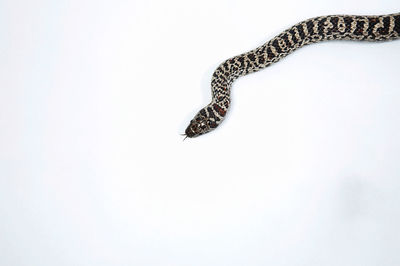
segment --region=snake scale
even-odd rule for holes
[[[250,51],[228,59],[219,65],[213,74],[211,82],[212,94],[212,101],[198,112],[187,127],[184,136],[192,138],[210,132],[218,126],[224,119],[230,105],[230,90],[233,82],[240,77],[260,70],[279,60],[301,47],[313,43],[330,40],[384,41],[400,39],[400,13],[386,15],[374,16],[338,15],[320,16],[303,21],[286,30],[261,46]]]

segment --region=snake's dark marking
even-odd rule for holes
[[[185,132],[186,136],[192,138],[209,132],[217,127],[223,120],[228,110],[230,103],[230,90],[233,82],[238,78],[247,74],[258,71],[278,61],[287,55],[299,48],[309,44],[329,40],[348,40],[371,41],[384,41],[400,39],[400,13],[377,16],[361,16],[343,15],[323,16],[309,19],[299,23],[288,29],[261,46],[248,52],[231,58],[223,62],[215,71],[212,76],[211,84],[212,90],[212,102],[200,110],[191,121]]]

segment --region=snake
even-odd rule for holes
[[[261,70],[278,61],[299,48],[309,44],[332,40],[347,40],[376,42],[400,39],[400,13],[385,15],[332,15],[315,17],[300,22],[284,31],[264,44],[250,51],[228,59],[221,63],[217,68],[212,75],[211,81],[212,101],[198,111],[187,127],[183,136],[191,138],[196,137],[212,131],[220,125],[226,116],[231,102],[230,92],[233,82],[240,77]]]

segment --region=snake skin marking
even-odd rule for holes
[[[212,94],[212,101],[198,112],[185,130],[185,135],[190,138],[200,136],[213,130],[221,124],[228,111],[231,102],[230,95],[230,90],[233,83],[236,79],[247,74],[258,71],[278,61],[299,48],[312,43],[330,40],[348,40],[371,41],[370,42],[395,40],[400,38],[400,13],[377,16],[363,16],[341,15],[322,16],[306,20],[297,24],[286,30],[263,45],[246,53],[228,59],[219,65],[213,74],[211,82]]]

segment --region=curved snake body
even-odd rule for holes
[[[211,131],[217,127],[224,119],[230,105],[230,90],[233,82],[238,78],[247,74],[258,71],[276,62],[297,49],[306,45],[323,41],[332,40],[384,41],[400,39],[400,13],[378,16],[363,16],[341,15],[322,16],[309,19],[299,23],[286,30],[263,45],[255,49],[226,60],[217,68],[213,74],[211,82],[212,92],[212,101],[206,106],[199,111],[191,121],[185,132],[186,137],[195,137]]]

